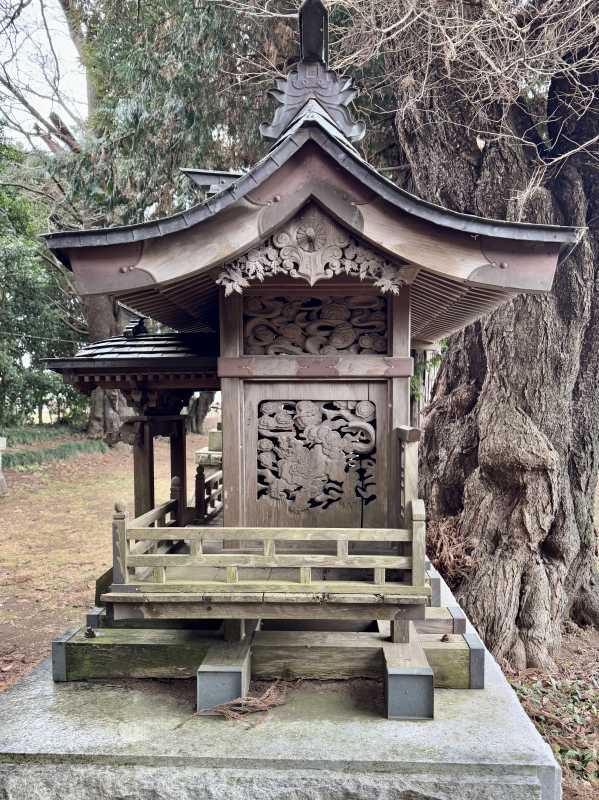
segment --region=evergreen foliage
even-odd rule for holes
[[[93,100],[87,129],[77,151],[65,151],[49,159],[52,173],[67,192],[55,220],[58,225],[73,225],[72,208],[77,208],[85,227],[135,223],[179,211],[199,201],[198,191],[180,171],[182,167],[245,170],[257,162],[270,146],[260,138],[259,123],[271,120],[274,106],[268,95],[276,75],[284,76],[298,57],[297,20],[253,18],[212,0],[156,0],[150,4],[130,0],[99,0],[88,3],[83,13],[86,36],[85,62]],[[391,121],[393,101],[378,87],[383,61],[375,59],[366,68],[360,67],[352,72],[357,84],[365,90],[357,113],[368,121],[368,134],[364,144],[365,153],[379,167],[395,162],[395,147]],[[343,30],[352,20],[342,8],[334,13],[336,30]],[[283,11],[292,11],[299,3],[279,3]]]
[[[43,404],[52,404],[56,407],[78,409],[81,405],[81,398],[57,376],[44,369],[43,358],[72,354],[76,346],[76,337],[58,311],[63,301],[63,291],[58,278],[44,266],[37,237],[43,225],[43,209],[20,193],[18,187],[10,185],[10,181],[2,182],[0,189],[0,425],[19,424],[25,421]],[[0,177],[4,177],[22,163],[26,156],[17,148],[0,141]]]

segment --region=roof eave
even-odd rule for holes
[[[66,266],[70,266],[68,250],[72,248],[92,247],[131,243],[151,238],[158,238],[193,226],[217,213],[243,197],[271,175],[309,140],[315,142],[342,166],[349,167],[346,163],[350,159],[352,175],[392,205],[409,214],[437,225],[473,235],[533,242],[554,242],[562,245],[562,250],[576,245],[584,233],[584,228],[528,223],[518,223],[479,217],[451,210],[419,198],[405,191],[380,174],[360,156],[350,144],[326,129],[315,114],[301,119],[301,124],[290,127],[278,143],[253,169],[209,199],[189,209],[166,218],[134,225],[101,229],[48,233],[43,237],[49,247]]]

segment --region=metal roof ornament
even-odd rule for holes
[[[348,106],[357,94],[351,78],[340,76],[333,70],[328,69],[328,12],[321,0],[304,0],[299,12],[300,38],[300,61],[285,79],[276,79],[275,88],[268,93],[279,103],[271,125],[263,124],[259,127],[261,134],[265,139],[276,141],[301,114],[304,108],[314,114],[314,103],[318,104],[339,130],[351,142],[359,142],[365,135],[365,123],[354,121],[349,113]]]
[[[300,61],[305,63],[312,62],[319,62],[328,65],[328,12],[321,0],[304,0],[299,12],[300,48]]]

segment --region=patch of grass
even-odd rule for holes
[[[513,677],[510,681],[527,713],[539,731],[550,744],[563,769],[573,777],[595,786],[599,779],[599,771],[596,733],[599,720],[599,678],[590,671],[587,677],[561,675],[556,677],[530,670]]]
[[[49,425],[27,426],[11,428],[0,428],[0,436],[5,436],[7,439],[7,447],[12,448],[22,445],[28,445],[51,440],[57,438],[81,434],[83,429],[70,425],[60,424],[58,425]]]
[[[24,469],[53,461],[64,460],[81,453],[97,452],[106,453],[108,449],[104,442],[97,440],[82,440],[80,441],[65,442],[53,447],[46,447],[33,450],[25,450],[8,452],[3,455],[3,466],[7,469]]]

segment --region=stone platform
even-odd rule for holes
[[[537,733],[492,658],[488,654],[485,690],[436,690],[436,719],[416,722],[389,721],[382,717],[383,686],[375,681],[304,682],[290,691],[288,702],[260,719],[249,717],[250,727],[216,718],[194,715],[195,681],[122,680],[53,684],[48,661],[0,697],[0,799],[5,800],[167,800],[321,800],[545,800],[559,800],[560,773],[550,750]]]

